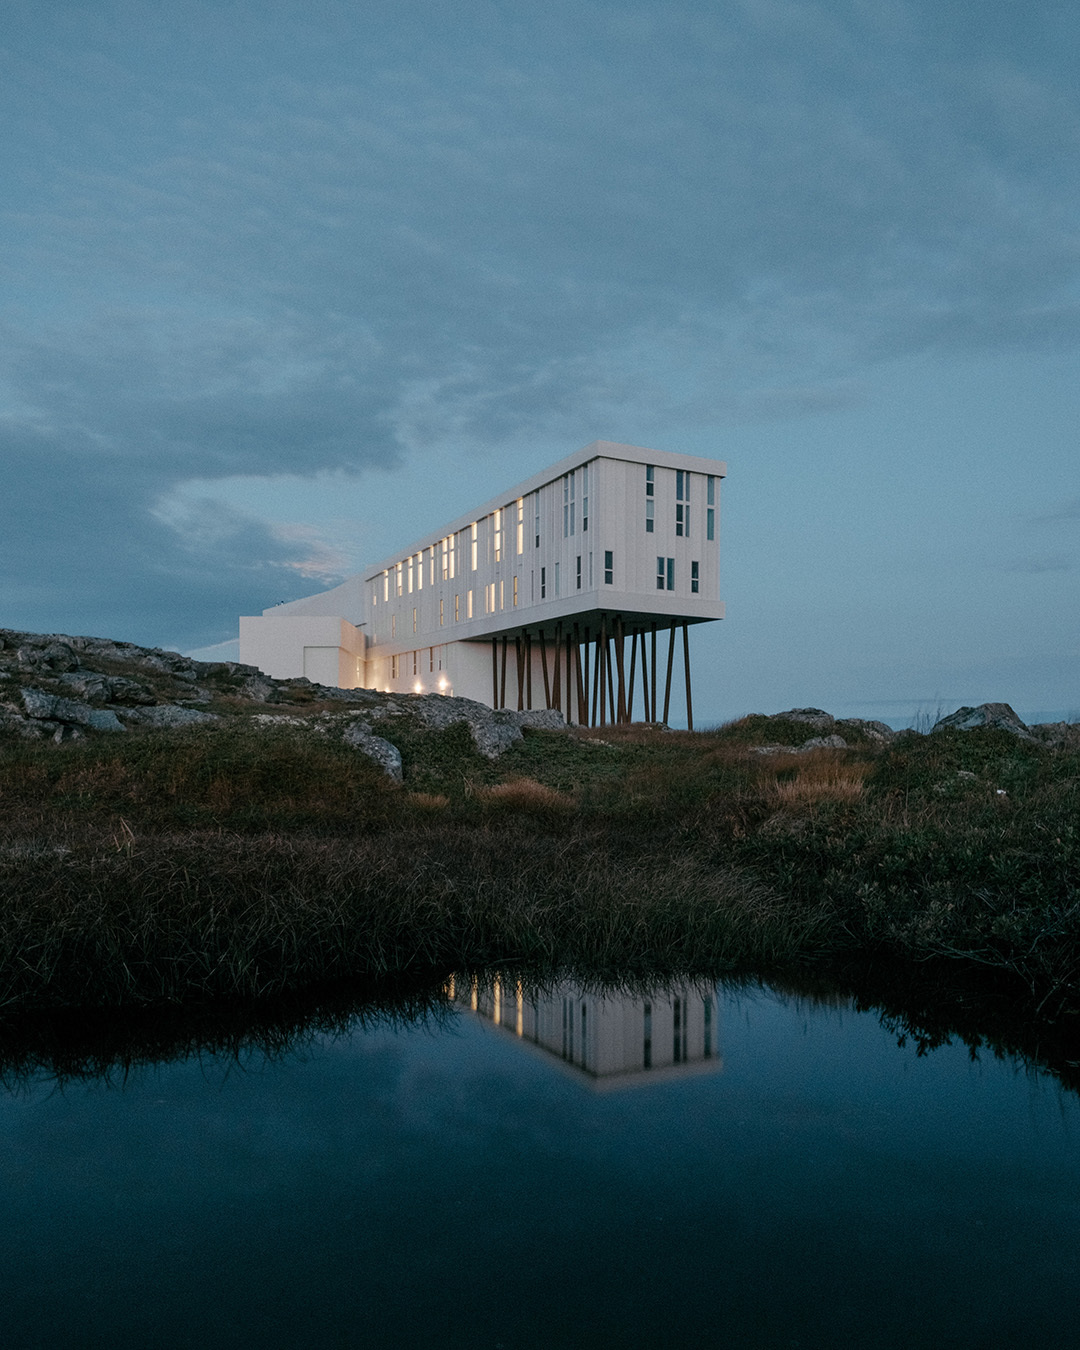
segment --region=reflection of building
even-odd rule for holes
[[[535,997],[524,993],[520,984],[495,977],[491,984],[456,990],[457,1001],[528,1044],[535,1045],[586,1076],[598,1087],[612,1087],[653,1077],[667,1077],[713,1071],[722,1067],[718,1054],[718,1002],[714,986],[692,984],[639,995],[593,994],[572,983],[560,984]]]
[[[636,696],[644,719],[667,721],[674,675],[684,677],[687,720],[693,726],[688,626],[724,617],[719,593],[719,493],[726,466],[719,461],[604,442],[595,442],[332,590],[240,618],[240,658],[278,679],[305,676],[319,683],[402,693],[454,693],[499,707],[560,709],[569,721],[588,724],[633,720]]]

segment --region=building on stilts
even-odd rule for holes
[[[689,628],[725,616],[719,593],[719,489],[727,468],[721,461],[597,441],[330,590],[240,619],[240,659],[276,678],[306,677],[319,684],[406,693],[443,693],[475,699],[496,708],[559,708],[570,722],[594,726],[638,720],[668,722],[674,682],[684,684],[687,721],[693,727]]]

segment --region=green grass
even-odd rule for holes
[[[334,980],[410,978],[424,971],[523,963],[645,975],[722,969],[809,970],[826,963],[875,957],[997,971],[1046,1015],[1080,1012],[1080,757],[988,731],[904,735],[890,746],[760,757],[748,747],[779,736],[776,722],[747,719],[709,733],[671,733],[640,726],[569,735],[535,731],[494,764],[477,754],[463,725],[431,734],[405,720],[376,727],[402,750],[405,783],[398,787],[336,737],[286,725],[268,731],[238,717],[209,728],[92,739],[58,746],[19,742],[0,749],[0,1008],[147,1006],[210,998],[257,999]],[[792,723],[791,740],[806,739],[806,724]]]

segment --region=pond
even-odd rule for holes
[[[563,982],[536,995],[495,979],[450,990],[443,1009],[425,1017],[358,1020],[347,1032],[306,1035],[274,1055],[200,1054],[94,1078],[59,1081],[42,1072],[14,1083],[0,1100],[3,1344],[7,1347],[467,1347],[483,1350],[570,1347],[1054,1347],[1080,1344],[1074,1308],[1080,1261],[1080,1110],[1075,1094],[1009,1060],[948,1043],[926,1054],[844,1000],[816,1002],[763,988],[692,984],[608,995]]]

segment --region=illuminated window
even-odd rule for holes
[[[440,597],[439,602],[439,625],[444,627],[444,599]]]
[[[494,513],[494,531],[493,535],[494,543],[494,561],[497,563],[501,561],[502,549],[502,517],[503,513],[501,509],[496,509]]]
[[[516,554],[519,555],[523,554],[524,542],[524,504],[523,498],[518,498],[517,503],[516,536]]]
[[[384,573],[383,583],[384,581],[384,602],[388,602],[389,598],[389,592],[390,576],[388,568]]]
[[[500,579],[499,584],[499,610],[505,609],[504,581]]]
[[[444,581],[449,579],[449,538],[443,538],[441,542],[441,549],[442,559],[441,574]]]
[[[456,535],[449,536],[449,579],[454,579],[456,574],[455,562],[456,546]]]
[[[412,614],[412,630],[415,635],[417,631],[418,611],[416,607],[413,607]]]
[[[423,589],[423,558],[422,551],[415,554],[417,590]]]
[[[414,650],[412,653],[412,673],[414,677],[418,675],[418,651]]]
[[[395,655],[391,657],[391,678],[396,680],[399,676],[399,655]]]
[[[607,550],[604,555],[604,583],[608,585],[613,585],[613,551]]]
[[[392,638],[396,637],[396,615],[391,615],[391,636]]]
[[[513,606],[518,607],[518,582],[519,580],[517,574],[513,578]]]
[[[429,647],[429,673],[433,673],[435,668],[434,647]]]
[[[692,593],[699,593],[699,561],[691,561],[691,589]]]
[[[471,589],[466,592],[466,610],[467,618],[471,620],[473,617],[473,590]]]
[[[403,573],[404,571],[403,564],[399,562],[396,566],[396,594],[400,597],[403,593]]]
[[[495,583],[493,582],[487,585],[485,589],[485,611],[488,613],[493,613],[495,609]]]
[[[454,599],[454,619],[455,623],[460,622],[460,598],[459,594],[455,594]]]
[[[413,594],[414,584],[414,561],[411,554],[407,562],[407,590],[409,594]]]
[[[436,579],[436,568],[437,546],[433,544],[429,548],[429,577],[431,585],[434,586]]]
[[[478,564],[478,526],[475,522],[470,525],[470,567],[472,571],[477,570]]]

